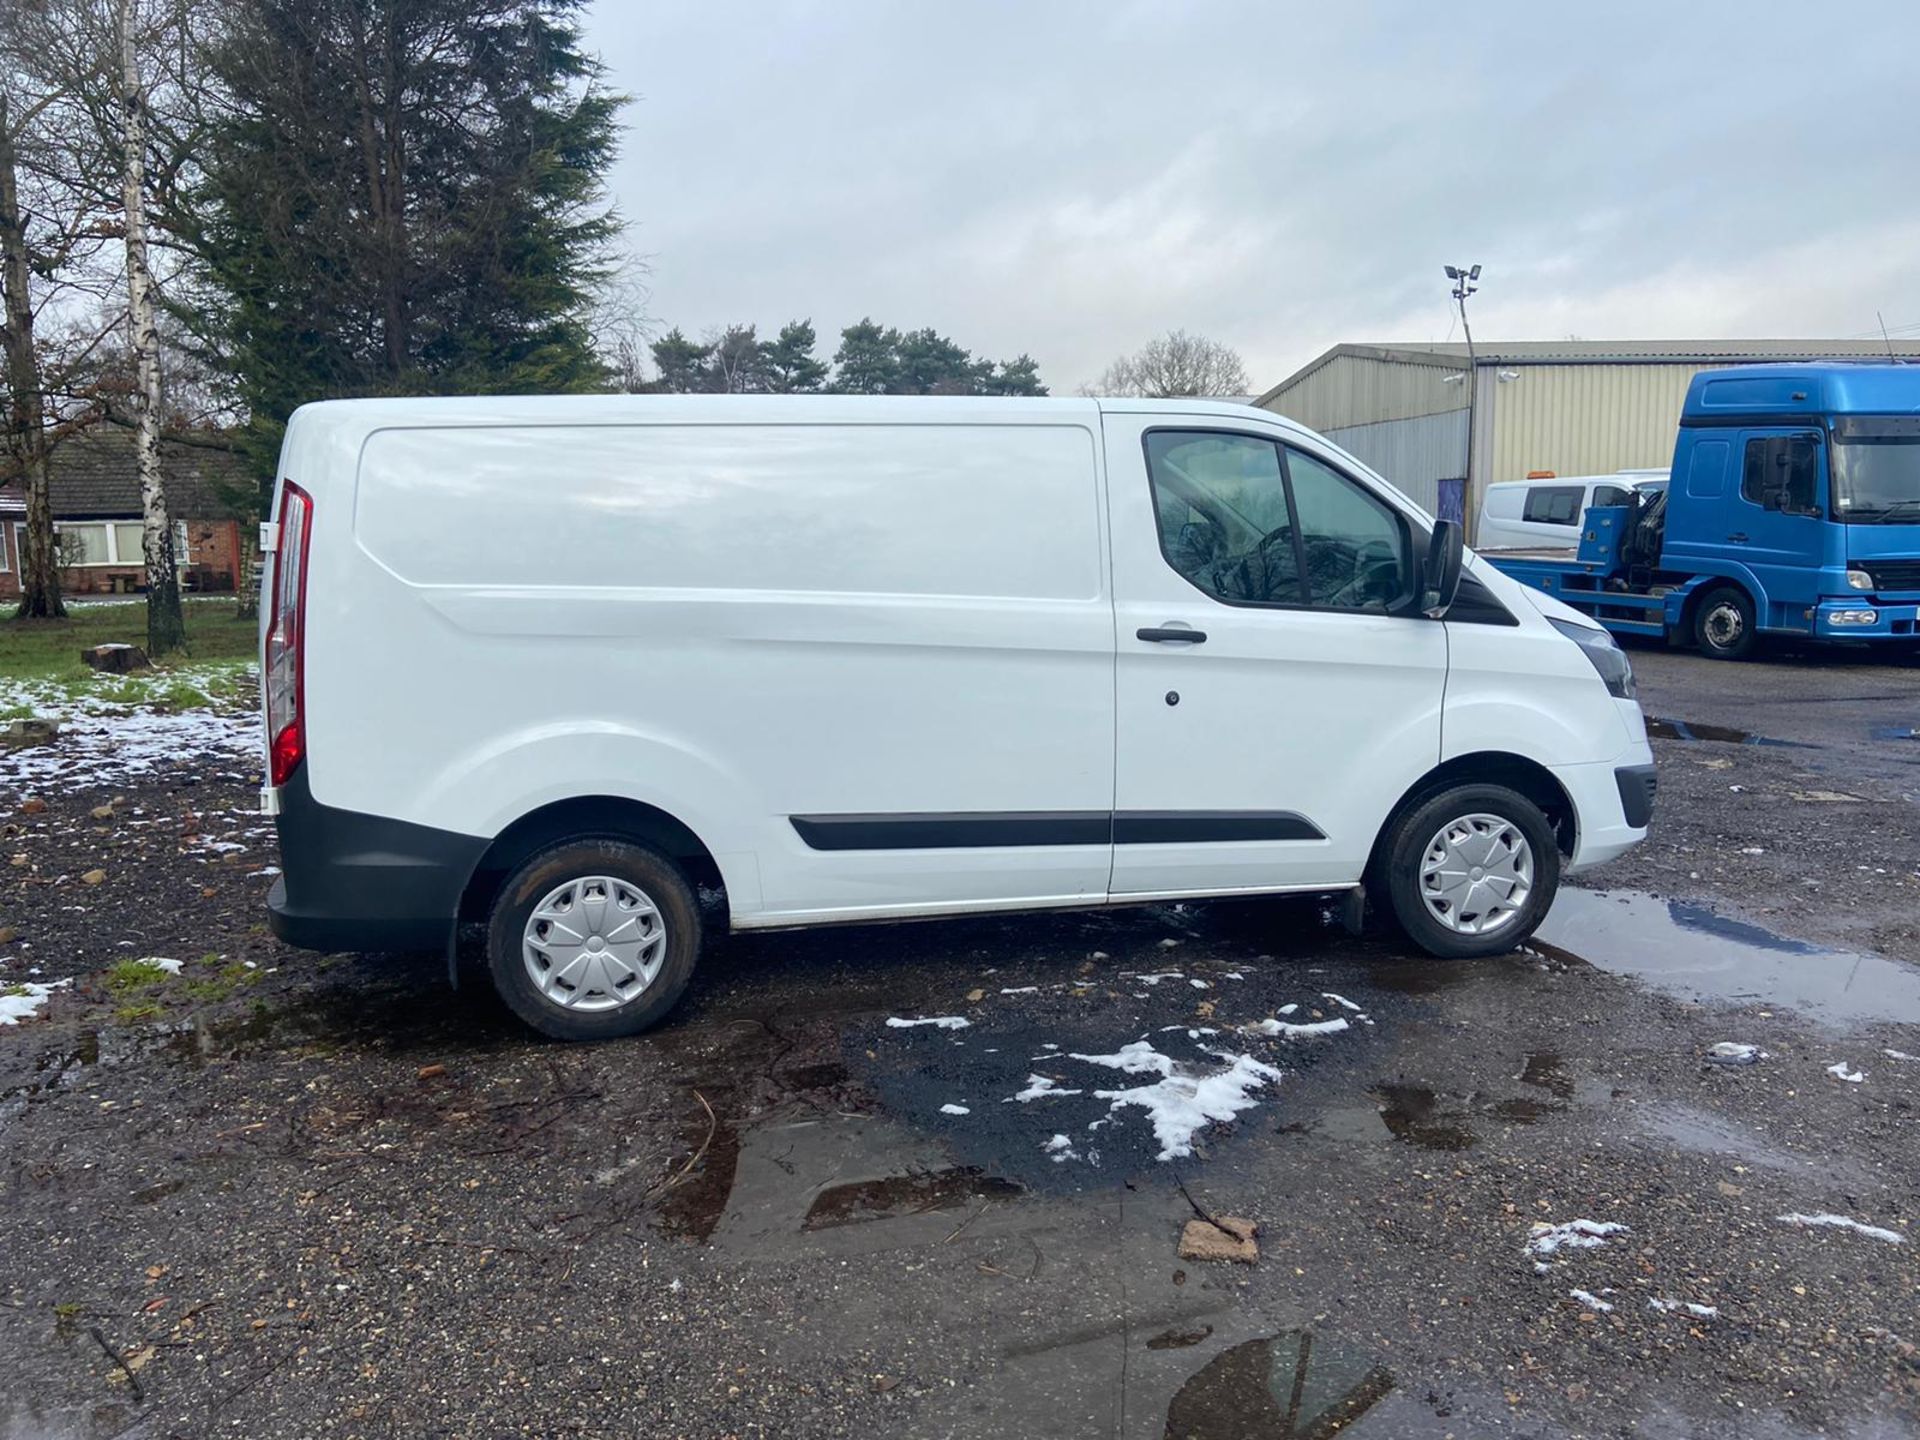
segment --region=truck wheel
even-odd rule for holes
[[[701,920],[694,893],[677,864],[652,849],[609,838],[585,838],[556,845],[529,858],[503,884],[488,923],[488,963],[497,991],[510,1009],[534,1029],[561,1040],[596,1040],[636,1034],[658,1022],[674,1006],[690,978],[701,943]]]
[[[1497,784],[1475,783],[1451,787],[1424,800],[1396,821],[1384,848],[1380,881],[1389,908],[1410,940],[1429,953],[1442,958],[1468,958],[1504,953],[1525,942],[1546,915],[1559,884],[1560,856],[1551,825],[1539,807],[1518,792]]]
[[[1732,585],[1723,585],[1710,590],[1697,604],[1694,611],[1694,636],[1700,652],[1711,658],[1733,660],[1745,659],[1753,650],[1758,639],[1753,602],[1743,589]]]

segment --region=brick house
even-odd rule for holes
[[[141,545],[141,508],[132,432],[105,426],[66,439],[50,458],[49,486],[56,527],[66,562],[61,571],[62,592],[69,595],[130,593],[145,589],[145,571]],[[243,582],[247,556],[241,537],[255,522],[235,516],[234,493],[250,494],[254,479],[242,458],[225,451],[162,440],[161,463],[184,590],[233,593]],[[13,477],[0,486],[0,600],[19,596],[25,508],[21,482]]]

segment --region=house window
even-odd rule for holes
[[[66,521],[55,524],[58,553],[63,567],[117,566],[122,567],[139,567],[143,565],[143,527],[140,521],[105,521],[83,522]],[[185,522],[175,522],[175,557],[178,568],[187,564],[188,534]]]

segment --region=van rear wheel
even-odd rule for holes
[[[1549,819],[1532,800],[1505,786],[1475,783],[1455,786],[1430,796],[1399,817],[1387,839],[1379,882],[1390,910],[1410,940],[1440,958],[1470,958],[1508,952],[1527,940],[1544,918],[1558,888],[1561,858]]]
[[[691,887],[675,862],[650,848],[611,838],[583,838],[554,846],[531,857],[510,875],[499,893],[489,921],[487,945],[489,967],[498,993],[513,1012],[539,1032],[564,1041],[606,1039],[639,1033],[657,1023],[673,1008],[689,980],[701,945],[700,913]]]

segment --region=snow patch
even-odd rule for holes
[[[1889,1058],[1899,1061],[1910,1062],[1920,1060],[1920,1056],[1909,1054],[1896,1049],[1888,1048],[1881,1052]]]
[[[945,1103],[940,1108],[940,1113],[955,1116],[964,1116],[970,1114],[970,1109],[966,1106],[950,1103]]]
[[[1525,1247],[1526,1252],[1538,1260],[1553,1255],[1563,1248],[1596,1248],[1604,1246],[1613,1235],[1631,1233],[1629,1227],[1619,1222],[1602,1222],[1582,1218],[1559,1224],[1535,1221]]]
[[[1844,1082],[1851,1083],[1863,1083],[1867,1077],[1865,1071],[1850,1070],[1846,1062],[1842,1061],[1826,1067],[1826,1073]]]
[[[1586,1290],[1576,1288],[1569,1291],[1570,1296],[1589,1309],[1601,1313],[1611,1313],[1615,1308],[1613,1304]],[[1613,1293],[1610,1289],[1602,1294]]]
[[[1893,1244],[1905,1244],[1905,1237],[1894,1231],[1869,1225],[1849,1217],[1830,1213],[1804,1214],[1796,1212],[1776,1217],[1780,1222],[1805,1228],[1830,1227],[1850,1230],[1865,1236]]]
[[[1014,995],[1036,993],[1038,986],[1025,986],[1023,987],[1003,988],[998,992],[1002,995]]]
[[[1324,998],[1350,1011],[1359,1012],[1362,1007],[1348,999],[1334,992],[1322,992]]]
[[[1108,1100],[1112,1111],[1129,1106],[1147,1110],[1160,1149],[1156,1158],[1166,1161],[1191,1155],[1194,1136],[1209,1124],[1222,1122],[1258,1104],[1253,1094],[1282,1079],[1282,1071],[1249,1056],[1212,1052],[1230,1063],[1210,1073],[1199,1073],[1154,1050],[1146,1041],[1135,1041],[1108,1056],[1074,1054],[1072,1058],[1136,1074],[1157,1074],[1160,1078],[1151,1084],[1121,1089],[1094,1091],[1095,1098]]]
[[[889,1017],[885,1024],[890,1028],[904,1029],[925,1026],[932,1026],[940,1029],[953,1030],[970,1027],[971,1023],[967,1018],[958,1016],[944,1016],[940,1017],[921,1017],[909,1019],[897,1017]]]
[[[1063,1163],[1081,1158],[1074,1149],[1071,1139],[1066,1135],[1057,1133],[1042,1145],[1042,1149],[1054,1163]]]
[[[1305,1023],[1293,1023],[1271,1018],[1254,1023],[1249,1028],[1264,1035],[1285,1037],[1290,1039],[1320,1037],[1345,1031],[1350,1028],[1350,1023],[1346,1017],[1337,1017],[1329,1020]]]
[[[1719,1314],[1718,1307],[1681,1301],[1674,1298],[1661,1297],[1649,1299],[1649,1308],[1659,1313],[1673,1313],[1684,1309],[1693,1318],[1708,1319],[1717,1318]]]
[[[1171,979],[1180,979],[1185,978],[1183,972],[1162,972],[1151,974],[1144,974],[1127,978],[1133,978],[1138,983],[1152,986],[1156,986],[1163,981]]]
[[[94,695],[75,697],[57,687],[14,681],[0,683],[0,704],[30,708],[35,714],[61,719],[61,732],[55,743],[0,752],[0,788],[19,792],[57,783],[75,789],[104,788],[196,762],[238,766],[248,773],[257,773],[261,764],[261,731],[258,715],[195,709],[172,714],[148,710],[126,711]],[[167,677],[194,683],[193,672],[172,671]]]
[[[146,957],[138,963],[155,966],[167,974],[177,976],[182,972],[183,962],[177,959],[161,957]]]
[[[1078,1095],[1083,1094],[1083,1090],[1061,1088],[1049,1077],[1038,1074],[1029,1074],[1027,1088],[1006,1099],[1003,1103],[1026,1103],[1037,1099]]]
[[[0,1026],[13,1026],[36,1015],[54,992],[71,985],[70,978],[43,984],[30,981],[0,989]]]

